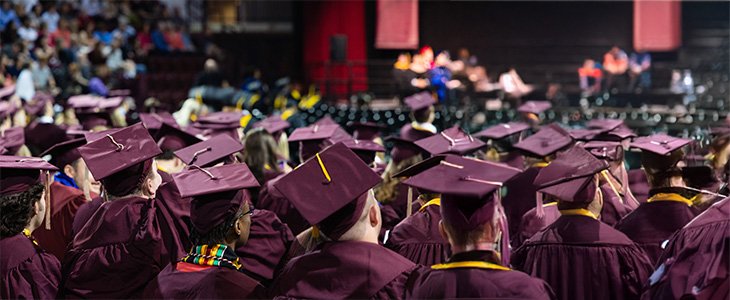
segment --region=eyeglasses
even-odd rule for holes
[[[252,205],[249,210],[249,211],[242,213],[239,218],[244,216],[248,214],[252,214],[250,215],[253,216],[255,211],[255,209]]]

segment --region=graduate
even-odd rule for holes
[[[601,213],[600,220],[608,225],[615,226],[621,219],[639,206],[639,203],[633,196],[627,185],[623,185],[615,174],[626,174],[624,164],[624,150],[620,142],[612,141],[590,141],[582,145],[583,148],[590,152],[597,158],[604,160],[609,163],[609,169],[601,172],[600,187],[604,197],[604,204]]]
[[[416,188],[404,181],[402,184],[417,191],[410,193],[418,195],[411,208],[412,214],[407,217],[393,228],[384,244],[388,248],[417,264],[428,266],[445,262],[451,254],[451,247],[439,232],[439,224],[441,220],[441,194],[431,191],[426,187]],[[393,175],[393,177],[412,177],[418,174],[438,165],[443,160],[455,159],[453,154],[443,156],[435,156],[421,162],[403,171]]]
[[[401,220],[408,216],[407,208],[410,201],[418,197],[418,193],[411,193],[411,197],[408,196],[409,193],[407,185],[402,184],[403,177],[395,175],[423,161],[423,156],[424,150],[411,141],[398,137],[389,137],[385,140],[393,143],[390,155],[391,159],[382,175],[383,182],[373,189],[379,202],[383,204],[383,208],[384,225],[388,226],[391,224],[394,226]],[[386,214],[386,210],[391,210],[394,214],[395,218],[386,218],[390,213]]]
[[[549,101],[527,101],[521,105],[517,108],[517,112],[520,113],[524,121],[530,125],[534,129],[539,128],[542,121],[540,115],[546,111],[552,108],[552,103]]]
[[[146,285],[167,265],[178,260],[186,252],[173,224],[176,218],[154,197],[162,181],[153,158],[162,152],[142,124],[134,125],[108,133],[97,139],[87,138],[90,142],[78,149],[93,176],[102,183],[104,201],[94,212],[75,236],[64,261],[64,282],[59,294],[64,297],[119,298],[139,298]]]
[[[440,233],[450,243],[453,253],[447,262],[431,266],[430,270],[420,272],[409,289],[408,298],[419,299],[470,298],[509,299],[554,299],[552,291],[544,281],[510,269],[504,263],[501,255],[508,255],[505,220],[501,208],[499,191],[503,182],[520,173],[520,170],[495,163],[451,156],[441,161],[440,164],[406,180],[407,183],[441,193],[442,197],[440,209],[443,217],[438,226]],[[500,246],[500,240],[505,242]]]
[[[194,135],[182,129],[175,123],[161,122],[158,129],[155,132],[153,136],[158,146],[161,150],[162,154],[155,158],[159,170],[171,175],[181,172],[185,166],[185,164],[181,159],[174,155],[174,152],[201,142],[202,140]],[[169,176],[163,176],[166,182],[170,180]]]
[[[73,239],[72,224],[75,216],[80,207],[98,195],[99,189],[99,183],[90,178],[90,174],[77,148],[86,144],[86,138],[80,138],[60,143],[55,145],[42,154],[41,157],[51,156],[49,162],[59,169],[50,185],[52,226],[50,230],[43,227],[38,228],[32,233],[42,247],[62,261],[69,245]]]
[[[158,275],[146,288],[143,297],[161,299],[200,298],[216,299],[221,298],[230,299],[259,298],[263,296],[263,286],[242,271],[247,267],[235,253],[237,245],[244,246],[248,239],[254,209],[249,205],[247,188],[259,186],[256,179],[245,164],[231,164],[215,167],[203,168],[193,165],[187,170],[174,176],[175,184],[180,187],[181,196],[185,198],[192,197],[191,217],[192,231],[191,236],[194,246],[182,259],[167,266]]]
[[[651,270],[651,264],[645,253],[625,235],[598,220],[603,201],[599,186],[599,172],[608,168],[608,164],[594,157],[590,153],[578,146],[574,146],[559,155],[551,164],[540,171],[534,182],[542,193],[549,195],[558,200],[557,207],[561,215],[556,221],[533,236],[513,252],[511,263],[514,267],[529,274],[543,279],[553,288],[558,299],[634,299],[638,298]]]
[[[662,134],[657,134],[651,136],[639,138],[632,143],[632,147],[642,149],[641,162],[651,187],[649,199],[617,224],[616,228],[625,234],[645,250],[652,263],[656,263],[662,251],[662,245],[675,232],[683,227],[691,220],[698,215],[698,211],[693,207],[695,199],[701,194],[686,187],[679,164],[685,156],[682,148],[692,141],[673,137]]]
[[[429,155],[453,154],[462,156],[469,155],[487,146],[487,144],[478,139],[475,138],[467,133],[457,125],[443,131],[436,135],[418,140],[414,144],[425,150]]]
[[[429,92],[421,92],[405,98],[404,101],[407,106],[411,109],[410,116],[412,122],[406,125],[400,129],[400,138],[413,142],[433,135],[437,133],[437,129],[432,123],[435,119],[435,110],[434,106],[437,100],[433,98],[432,94]]]
[[[518,169],[525,169],[524,157],[520,152],[515,150],[513,145],[520,142],[525,136],[530,126],[522,122],[509,122],[511,123],[498,124],[481,131],[472,136],[488,141],[490,147],[486,154],[486,158],[492,161],[504,163]]]
[[[650,284],[642,299],[681,299],[689,298],[722,300],[730,298],[730,268],[728,262],[730,251],[728,244],[730,240],[730,197],[716,203],[672,236],[660,259],[661,264],[650,278]]]
[[[44,226],[44,220],[52,206],[48,207],[48,192],[43,182],[50,177],[48,172],[57,171],[57,168],[41,159],[15,156],[0,156],[0,225],[0,298],[6,299],[55,299],[61,277],[60,263],[55,256],[44,251],[30,233],[37,229]]]
[[[519,226],[523,215],[529,210],[537,206],[537,187],[532,183],[540,170],[549,164],[555,155],[557,153],[573,144],[573,140],[566,131],[556,124],[550,124],[541,128],[538,132],[513,146],[525,155],[526,167],[525,171],[509,181],[505,183],[508,192],[504,199],[503,204],[511,233],[516,233],[521,231]],[[516,248],[516,243],[512,246]]]
[[[291,127],[291,124],[279,115],[273,115],[255,123],[251,126],[253,129],[258,128],[263,128],[271,135],[272,135],[277,146],[276,148],[281,160],[288,162],[291,158],[289,149],[288,136],[286,130]]]
[[[295,206],[310,224],[314,224],[315,228],[311,233],[317,238],[325,240],[311,252],[290,260],[274,283],[271,296],[286,298],[338,299],[351,298],[402,299],[405,295],[406,281],[417,265],[399,255],[379,245],[377,240],[382,221],[378,205],[370,189],[380,182],[380,178],[350,150],[345,145],[338,143],[324,150],[278,181],[275,185]]]

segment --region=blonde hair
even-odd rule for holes
[[[383,180],[382,183],[374,188],[376,199],[380,202],[386,204],[394,201],[398,196],[398,192],[397,185],[404,179],[400,178],[393,178],[392,175],[400,172],[411,166],[423,161],[421,155],[417,155],[401,161],[396,164],[391,160],[388,164],[382,176]]]

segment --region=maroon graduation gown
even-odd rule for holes
[[[283,262],[294,237],[286,224],[282,223],[276,215],[270,211],[257,209],[251,218],[251,224],[249,238],[245,246],[237,247],[236,252],[245,268],[244,272],[263,284],[267,284],[272,281],[277,271],[283,266]]]
[[[395,212],[400,220],[403,220],[406,216],[407,211],[408,195],[408,186],[399,182],[396,186],[397,192],[396,196],[394,200],[384,205],[385,206],[390,206]],[[411,201],[415,201],[420,194],[416,189],[412,189],[412,197]],[[412,212],[416,212],[413,209]]]
[[[415,264],[394,252],[376,244],[356,241],[326,242],[316,250],[304,255],[292,259],[283,270],[273,285],[272,296],[279,298],[341,299],[402,299],[405,295],[406,283],[410,274],[417,268]]]
[[[520,232],[520,224],[522,216],[531,208],[535,208],[536,198],[536,193],[537,189],[533,183],[541,168],[533,166],[529,168],[511,180],[505,183],[507,190],[507,194],[503,199],[502,203],[506,214],[510,233]],[[511,246],[515,249],[515,244]]]
[[[41,226],[33,232],[33,236],[42,248],[59,259],[59,261],[63,261],[67,248],[73,239],[72,228],[74,218],[80,206],[86,203],[87,201],[81,190],[71,187],[63,185],[57,182],[53,182],[50,186],[51,202],[51,230],[46,230],[45,225]]]
[[[414,128],[411,123],[404,125],[400,130],[400,138],[410,141],[414,142],[424,138],[426,138],[434,135],[434,133],[426,130],[418,129]]]
[[[261,189],[258,199],[257,208],[268,210],[276,214],[281,221],[287,224],[293,234],[297,235],[311,226],[294,207],[288,199],[273,186],[281,178],[281,176],[267,182]]]
[[[385,246],[417,264],[428,266],[441,263],[447,260],[450,254],[450,245],[444,240],[439,231],[439,223],[441,219],[440,210],[440,206],[436,204],[431,204],[405,219],[392,230]]]
[[[555,295],[550,287],[543,280],[531,277],[524,273],[518,271],[490,268],[468,267],[454,267],[451,263],[479,261],[499,265],[500,260],[497,255],[489,251],[471,251],[453,255],[444,265],[445,269],[423,269],[414,273],[413,283],[408,289],[407,298],[416,299],[453,299],[457,298],[486,299],[554,299]]]
[[[508,154],[501,158],[501,162],[506,164],[512,167],[516,168],[520,170],[524,170],[525,168],[525,162],[524,157],[520,152],[516,151],[510,151]]]
[[[523,215],[520,226],[520,232],[510,236],[512,237],[511,244],[513,249],[517,249],[528,239],[551,224],[561,216],[555,202],[547,204],[543,204],[544,215],[542,217],[538,217],[536,208],[531,209]]]
[[[264,297],[263,287],[253,279],[238,271],[223,267],[201,266],[183,262],[169,265],[163,270],[158,275],[145,289],[143,297],[150,299],[255,299]]]
[[[174,230],[181,243],[183,251],[187,253],[193,245],[190,239],[190,229],[188,224],[191,224],[190,218],[191,198],[182,198],[178,188],[171,175],[163,171],[158,171],[162,179],[162,183],[156,192],[156,197],[158,205],[162,208],[161,211],[165,216],[164,220],[169,222],[169,227]]]
[[[627,215],[633,210],[622,195],[615,192],[607,182],[599,186],[603,196],[603,205],[600,217],[601,222],[605,223],[611,226],[615,226],[623,217]]]
[[[662,264],[652,276],[650,286],[643,296],[644,299],[677,299],[690,295],[694,295],[699,299],[711,299],[724,300],[730,298],[730,197],[712,206],[688,224],[671,238],[660,260]]]
[[[684,203],[657,199],[657,201],[643,203],[634,211],[618,223],[615,228],[625,234],[646,252],[652,264],[656,263],[663,250],[662,245],[673,234],[684,226],[697,216],[697,211]]]
[[[628,171],[629,187],[635,197],[640,203],[644,203],[648,198],[650,189],[646,175],[643,169],[633,169]]]
[[[31,240],[21,233],[11,237],[0,239],[0,273],[1,277],[0,284],[0,299],[16,299],[20,298],[31,299],[55,299],[61,278],[60,263],[56,257],[44,251],[39,247],[33,244]]]
[[[185,254],[170,217],[159,204],[157,199],[147,199],[133,196],[102,203],[74,238],[63,265],[64,279],[61,294],[69,298],[83,297],[88,298],[138,298],[147,284],[168,264],[176,261]]]
[[[559,299],[637,299],[642,292],[642,288],[651,270],[651,265],[645,253],[622,233],[607,225],[590,217],[578,215],[564,215],[528,240],[511,255],[511,262],[515,269],[523,271],[532,276],[542,278],[551,286]]]
[[[91,217],[101,205],[104,201],[101,197],[97,196],[97,197],[92,198],[92,200],[83,204],[79,207],[73,220],[72,227],[72,236],[76,235]]]

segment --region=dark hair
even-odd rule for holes
[[[274,170],[278,170],[278,158],[276,152],[277,146],[272,135],[267,132],[262,128],[257,128],[248,133],[245,138],[243,156],[243,162],[245,162],[251,170],[258,182],[263,184],[264,180],[264,170],[266,165],[267,165]]]
[[[238,213],[228,216],[225,221],[205,233],[200,233],[194,228],[196,227],[191,227],[190,239],[193,245],[204,245],[221,244],[225,244],[228,234],[235,223],[235,221],[239,219],[241,215],[239,210]]]
[[[13,194],[0,196],[0,238],[10,237],[19,234],[29,223],[31,218],[35,215],[34,207],[34,203],[41,200],[44,187],[42,184],[36,184],[26,191]]]
[[[429,121],[429,118],[432,111],[432,107],[422,109],[413,111],[412,110],[411,115],[412,119],[417,122],[422,123]]]
[[[162,160],[170,160],[174,158],[175,158],[174,151],[167,149],[168,150],[164,150],[163,153],[158,156],[157,159]]]
[[[472,230],[467,231],[461,230],[457,230],[451,227],[451,225],[444,221],[445,229],[449,234],[454,243],[459,246],[464,246],[469,244],[479,242],[485,235],[489,239],[496,241],[496,237],[491,233],[484,232],[488,230],[493,230],[491,223],[489,222],[482,224]]]

